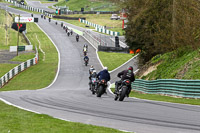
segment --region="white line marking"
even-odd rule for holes
[[[21,109],[31,112],[38,114],[42,114],[41,113],[28,109],[18,106],[7,101],[1,98],[0,99],[0,100],[7,104],[18,108]]]

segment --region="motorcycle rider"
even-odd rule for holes
[[[104,67],[102,71],[100,71],[97,75],[98,80],[101,81],[102,79],[106,80],[106,82],[110,81],[110,73],[108,72],[108,68],[106,67]],[[106,92],[105,91],[105,93],[106,93]]]
[[[128,79],[132,82],[136,81],[135,80],[135,77],[133,71],[133,67],[131,66],[129,66],[127,70],[123,70],[123,71],[118,73],[117,77],[121,78],[121,80],[120,81],[116,81],[115,84],[115,90],[114,94],[116,94],[118,91],[120,84],[121,86],[122,81],[125,81],[123,80]],[[131,85],[129,89],[128,88],[129,91],[127,96],[128,98],[131,91]]]
[[[83,47],[83,52],[85,56],[87,53],[87,48],[85,47]]]
[[[89,71],[89,75],[91,75],[94,70],[95,70],[93,65],[91,65]]]
[[[88,45],[86,44],[85,43],[83,48],[87,48],[85,49],[88,50]]]
[[[87,62],[85,61],[89,62],[89,58],[86,54],[84,57],[84,61]]]
[[[89,82],[89,90],[91,90],[92,78],[97,78],[97,74],[95,69],[93,69],[89,77],[90,81]]]
[[[71,28],[70,32],[72,36],[73,33],[73,30]]]
[[[70,34],[69,30],[67,33],[68,37]]]
[[[77,43],[79,40],[79,35],[77,33],[76,38]]]

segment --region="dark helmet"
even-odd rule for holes
[[[133,67],[131,66],[129,66],[128,69],[129,70],[133,71]]]

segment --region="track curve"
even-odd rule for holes
[[[80,42],[75,42],[75,35],[68,37],[58,24],[57,27],[54,23],[50,23],[46,20],[39,19],[38,25],[42,28],[53,41],[57,47],[60,53],[60,70],[57,79],[51,87],[39,90],[0,92],[0,98],[1,98],[15,105],[38,112],[50,115],[54,117],[76,122],[80,122],[90,124],[114,128],[122,130],[133,131],[139,133],[156,133],[160,132],[165,133],[196,133],[200,132],[200,110],[199,106],[191,106],[179,104],[175,104],[143,100],[131,98],[127,98],[122,102],[114,101],[114,98],[112,94],[103,95],[102,98],[98,98],[92,94],[88,89],[88,72],[89,66],[85,67],[83,63],[82,48],[84,43],[88,43],[82,38],[80,38]],[[89,45],[89,50],[90,64],[94,65],[97,71],[101,70],[101,66],[97,58],[95,50],[92,46]],[[8,8],[16,13],[23,13],[24,16],[30,16],[30,14],[22,12],[21,11]],[[110,77],[114,79],[117,73],[113,72]],[[118,71],[123,70],[122,66]]]

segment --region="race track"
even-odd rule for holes
[[[0,97],[6,101],[22,108],[31,110],[36,112],[50,115],[54,117],[71,121],[102,126],[139,133],[200,133],[200,106],[195,106],[185,105],[143,100],[132,98],[127,98],[122,102],[114,101],[114,96],[110,93],[101,97],[103,98],[98,98],[94,95],[92,95],[88,88],[88,71],[89,67],[84,66],[83,61],[83,55],[82,50],[83,44],[88,43],[82,38],[80,38],[80,42],[75,42],[75,35],[68,37],[65,32],[60,26],[52,22],[50,23],[46,20],[40,19],[38,24],[56,45],[60,54],[59,72],[56,80],[50,87],[39,90],[9,91],[11,92],[0,92]],[[102,68],[97,58],[95,49],[89,44],[89,50],[90,64],[94,65],[98,72]],[[111,73],[112,82],[116,81],[116,72],[122,70],[127,67],[128,64],[123,67]],[[8,8],[12,12],[19,13],[23,16],[30,16],[30,13],[21,12],[21,11]],[[129,64],[134,64],[137,62],[134,61]],[[138,67],[134,67],[135,71]]]

